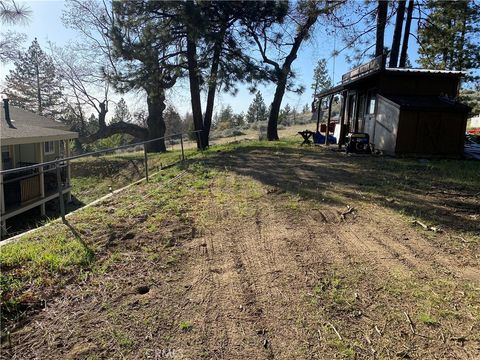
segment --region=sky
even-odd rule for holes
[[[293,65],[296,74],[297,83],[304,85],[306,90],[302,95],[286,92],[282,102],[282,108],[287,104],[299,110],[306,104],[310,104],[312,100],[312,93],[311,86],[314,69],[318,60],[326,57],[330,75],[335,83],[339,82],[343,74],[353,66],[346,62],[343,53],[333,59],[331,55],[334,49],[342,48],[340,36],[330,36],[325,33],[323,28],[318,26],[308,41],[303,44]],[[36,37],[41,47],[46,51],[49,41],[59,46],[63,46],[74,40],[78,40],[78,33],[70,29],[64,27],[61,20],[62,12],[65,6],[64,1],[58,0],[45,1],[41,0],[21,1],[27,4],[31,11],[30,21],[26,25],[9,26],[8,29],[27,34],[26,49]],[[216,110],[228,105],[232,106],[235,113],[246,112],[254,96],[245,86],[240,85],[236,96],[220,93],[216,99]],[[168,102],[175,107],[180,114],[184,114],[190,110],[190,100],[188,90],[188,82],[180,81],[167,95]],[[131,112],[139,110],[145,106],[145,102],[137,96],[125,96]],[[267,105],[271,103],[275,89],[275,84],[258,87]],[[13,64],[9,64],[0,68],[0,86],[4,87],[4,80]],[[415,65],[417,47],[412,38],[409,44],[409,56]],[[386,31],[385,38],[385,43],[388,47],[392,37],[392,26],[388,26]],[[120,95],[113,98],[119,100]],[[2,32],[8,28],[2,28]],[[205,100],[201,105],[205,106]]]

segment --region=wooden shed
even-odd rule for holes
[[[373,147],[387,154],[431,155],[446,156],[459,156],[463,153],[466,124],[470,108],[456,101],[462,73],[458,71],[449,71],[417,69],[384,68],[385,57],[378,57],[370,62],[354,69],[342,76],[342,83],[334,88],[324,91],[317,95],[320,105],[325,99],[331,109],[333,97],[340,95],[342,100],[338,128],[335,130],[340,147],[345,141],[345,136],[352,132],[368,133]],[[320,128],[322,111],[318,111],[317,132]],[[329,115],[324,122],[330,123]],[[331,110],[324,112],[331,114]]]

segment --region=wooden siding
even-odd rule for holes
[[[31,177],[20,181],[21,199],[21,203],[23,203],[39,197],[41,196],[40,179],[39,175],[33,177]]]
[[[383,73],[380,78],[379,85],[380,92],[385,95],[432,96],[448,95],[448,96],[453,98],[458,95],[459,77],[457,76],[446,74],[442,76],[437,74],[407,73],[401,72],[403,73]]]
[[[460,155],[463,153],[464,141],[464,136],[466,124],[466,117],[463,113],[421,111],[419,110],[402,110],[398,132],[396,148],[396,153],[413,154],[438,155]]]

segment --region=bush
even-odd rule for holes
[[[234,128],[232,129],[227,129],[221,132],[221,137],[232,137],[245,135],[245,133],[238,129]]]

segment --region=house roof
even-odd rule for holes
[[[14,106],[10,106],[10,115],[14,128],[10,128],[5,119],[5,114],[3,106],[0,109],[0,139],[1,145],[11,145],[33,143],[78,138],[78,133],[66,130],[69,128],[63,123],[49,119],[45,117],[19,108]]]
[[[425,69],[421,68],[386,68],[385,70],[389,72],[397,72],[418,73],[422,73],[443,74],[462,75],[466,74],[465,73],[461,71],[447,70]]]
[[[342,75],[342,82],[334,87],[324,90],[314,96],[318,98],[326,97],[327,96],[338,93],[349,88],[350,86],[359,82],[364,81],[380,74],[396,74],[394,73],[403,74],[431,74],[439,76],[442,75],[452,77],[459,77],[465,74],[465,73],[461,71],[428,69],[416,68],[375,68],[366,72],[357,74],[353,77],[349,77],[344,80]],[[353,72],[361,67],[358,67],[345,74]]]

